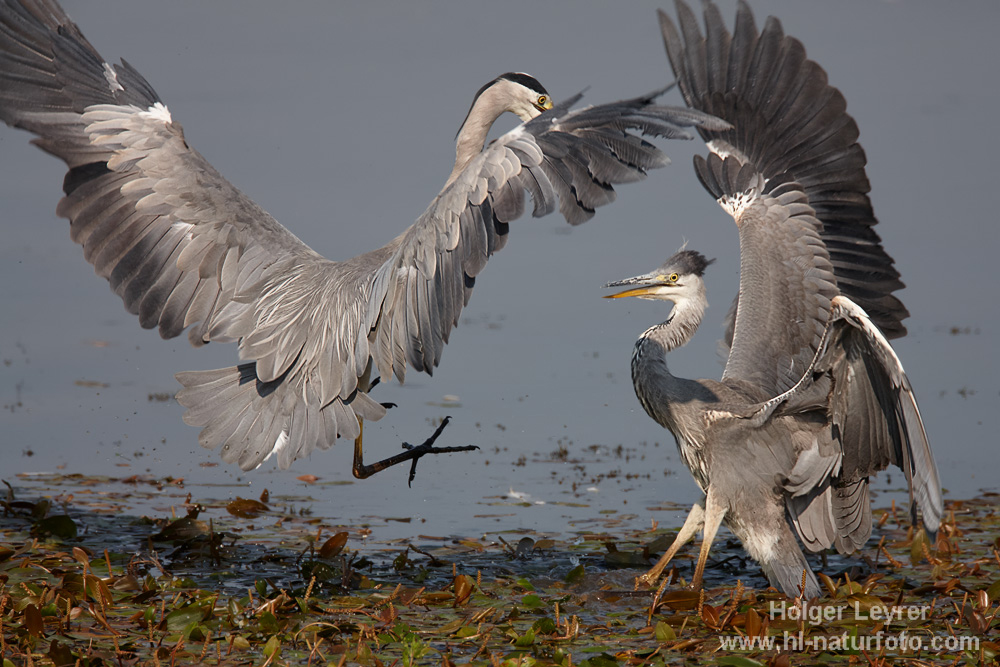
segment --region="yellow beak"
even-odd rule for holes
[[[605,295],[601,298],[612,299],[627,297],[637,297],[650,294],[656,286],[647,286],[625,290],[625,291],[610,295]]]

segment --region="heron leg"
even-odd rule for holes
[[[359,479],[365,479],[385,469],[406,461],[411,461],[411,466],[408,481],[409,486],[415,477],[416,465],[420,458],[428,454],[437,454],[477,450],[479,446],[434,447],[433,444],[450,421],[450,417],[445,417],[432,435],[419,445],[415,446],[405,442],[401,444],[406,451],[371,464],[364,464],[362,443],[363,435],[363,422],[359,418],[359,426],[362,432],[355,441],[353,472],[354,476]]]
[[[726,513],[726,508],[718,500],[711,487],[706,495],[705,517],[703,537],[698,560],[690,586],[696,590],[701,587],[703,575],[712,543]]]
[[[681,548],[694,537],[704,524],[704,509],[700,503],[695,503],[670,547],[650,570],[636,578],[636,588],[640,585],[651,586],[656,582],[667,565]]]

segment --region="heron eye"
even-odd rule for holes
[[[537,101],[537,105],[540,106],[545,106],[547,102],[547,97],[543,95],[538,97]]]
[[[679,280],[679,276],[677,273],[673,273],[668,276],[668,280],[671,282],[676,282]]]

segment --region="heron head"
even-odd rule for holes
[[[528,121],[553,107],[550,95],[537,79],[528,74],[520,72],[509,72],[501,75],[488,85],[496,86],[499,90],[501,99],[506,101],[507,105],[505,110],[514,113],[523,121]]]
[[[669,257],[663,265],[651,272],[606,284],[604,288],[630,286],[630,288],[618,293],[604,296],[604,298],[638,297],[644,299],[671,301],[675,303],[686,300],[699,298],[704,300],[704,289],[703,276],[706,267],[715,261],[707,259],[699,252],[688,250],[682,250]]]
[[[500,75],[483,86],[477,91],[465,121],[474,115],[492,119],[507,111],[513,113],[525,122],[536,117],[553,106],[550,95],[537,79],[528,74],[519,72],[509,72]]]

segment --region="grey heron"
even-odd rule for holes
[[[4,0],[0,6],[0,119],[36,135],[35,144],[68,164],[58,214],[69,219],[72,240],[83,246],[84,255],[145,328],[157,328],[164,339],[187,331],[190,343],[237,342],[241,364],[223,369],[178,373],[186,423],[202,428],[198,440],[205,448],[221,448],[222,458],[248,470],[274,455],[282,468],[341,437],[355,440],[354,475],[361,477],[432,451],[433,436],[423,446],[368,466],[362,462],[362,422],[382,418],[387,408],[367,395],[379,380],[404,379],[407,366],[431,374],[488,258],[505,244],[510,222],[522,215],[528,191],[537,217],[558,209],[570,224],[581,224],[616,196],[613,185],[637,180],[668,161],[662,152],[639,135],[690,139],[684,127],[726,125],[702,112],[656,105],[657,94],[572,111],[579,95],[554,106],[546,90],[530,75],[508,72],[480,88],[457,135],[455,165],[443,188],[415,223],[382,247],[344,261],[330,261],[311,249],[230,183],[187,143],[183,130],[149,83],[125,61],[115,67],[104,60],[54,0]],[[525,123],[483,147],[494,120],[509,110]]]
[[[724,521],[775,586],[789,596],[817,597],[821,590],[798,542],[811,552],[833,547],[845,554],[862,547],[872,532],[868,478],[892,463],[903,470],[909,486],[912,519],[920,507],[924,527],[933,536],[944,513],[939,477],[910,382],[886,337],[906,332],[900,321],[908,314],[892,292],[902,284],[875,231],[863,150],[857,143],[858,129],[841,96],[795,38],[786,37],[777,19],[770,17],[759,33],[748,5],[740,1],[732,36],[715,4],[705,4],[706,37],[688,5],[676,0],[680,29],[661,11],[661,26],[669,58],[687,104],[731,122],[731,130],[700,130],[711,151],[707,158],[695,156],[695,170],[704,187],[735,220],[740,236],[740,287],[727,327],[728,360],[721,380],[677,378],[667,369],[666,354],[688,342],[700,325],[707,303],[702,275],[710,262],[693,250],[681,250],[652,272],[606,285],[630,287],[607,298],[633,297],[674,302],[667,320],[643,332],[635,346],[631,364],[634,389],[646,413],[674,434],[681,456],[706,498],[691,510],[670,549],[639,581],[652,585],[681,546],[703,529],[703,540],[691,584],[700,586],[711,543]]]

